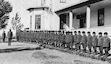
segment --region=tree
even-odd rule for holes
[[[7,19],[8,20],[9,19],[9,15],[8,15],[11,11],[12,13],[12,7],[10,3],[8,1],[0,0],[0,29],[6,28],[6,27],[8,23]]]
[[[11,23],[12,24],[12,28],[15,30],[21,30],[22,29],[24,25],[20,23],[22,22],[20,21],[21,19],[18,14],[17,12],[14,18],[13,16]]]

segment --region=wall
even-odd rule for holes
[[[52,2],[53,6],[52,4],[53,11],[56,11],[70,6],[75,5],[82,2],[87,1],[88,0],[66,0],[66,3],[60,3],[60,0],[52,0]]]
[[[39,30],[59,30],[60,21],[59,23],[60,20],[58,16],[53,12],[50,12],[46,10],[45,11],[41,10],[33,10],[35,11],[31,12],[32,18],[32,30],[35,30],[35,15],[41,15],[41,29]]]
[[[79,19],[76,19],[76,14],[73,19],[73,25],[72,25],[74,29],[79,29],[80,22]]]

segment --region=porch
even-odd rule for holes
[[[62,10],[57,11],[55,12],[59,15],[60,19],[60,29],[75,31],[75,30],[78,31],[89,31],[93,32],[94,31],[98,33],[99,32],[108,32],[111,37],[110,31],[111,33],[111,21],[110,23],[111,17],[110,19],[111,15],[111,0],[97,0],[96,2],[92,1],[87,1],[76,5],[66,8]],[[64,26],[65,24],[65,28]],[[87,2],[87,5],[86,3]]]

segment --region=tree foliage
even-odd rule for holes
[[[15,30],[21,30],[22,29],[24,25],[20,23],[22,22],[20,21],[21,19],[18,14],[17,12],[14,18],[13,16],[11,23],[12,24],[12,28]]]
[[[12,11],[12,7],[10,3],[8,1],[0,0],[0,29],[5,28],[7,26],[8,22],[7,20],[9,19],[9,15],[8,14]]]

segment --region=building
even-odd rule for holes
[[[75,3],[73,1],[65,0],[67,2],[65,3],[59,3],[60,0],[48,0],[52,2],[52,4],[47,5],[47,7],[40,7],[42,8],[46,8],[41,10],[47,11],[46,10],[47,8],[48,14],[46,11],[46,16],[49,17],[51,18],[49,19],[53,19],[51,17],[53,16],[54,19],[50,21],[46,20],[47,21],[43,22],[43,24],[45,28],[42,28],[42,30],[65,30],[68,31],[66,30],[76,31],[74,30],[79,31],[87,31],[85,32],[89,31],[93,32],[94,30],[96,33],[101,32],[108,32],[110,37],[111,35],[110,31],[111,32],[110,28],[111,30],[111,21],[110,23],[111,17],[110,19],[111,15],[111,0],[80,0]],[[35,14],[36,13],[32,13],[35,12],[37,13],[37,9],[39,12],[38,8],[34,8],[33,11],[31,11],[31,14]],[[35,19],[34,19],[30,21],[34,22],[33,23],[32,26],[34,26]],[[50,12],[50,9],[52,9],[52,13],[48,13]],[[52,16],[47,16],[47,14],[52,15]],[[31,7],[29,10],[32,10]],[[54,26],[53,27],[53,28],[50,27]],[[51,14],[53,13],[54,15]],[[46,6],[45,4],[44,6]],[[44,18],[43,16],[42,18]]]
[[[63,9],[61,9],[57,11],[56,12],[60,18],[60,24],[61,28],[59,29],[65,29],[67,28],[63,28],[63,24],[66,24],[68,26],[69,30],[73,31],[77,30],[78,31],[89,31],[93,32],[94,31],[98,33],[99,32],[108,32],[110,37],[111,35],[111,20],[110,22],[111,18],[111,0],[88,0],[81,3],[78,3],[78,4],[67,7]]]
[[[42,0],[38,0],[39,4],[38,7],[34,7],[27,9],[30,13],[30,30],[59,30],[59,24],[60,26],[59,19],[59,18],[56,13],[51,10],[52,9],[51,5],[52,6],[51,2],[50,4],[51,0],[46,0],[48,1]]]
[[[67,0],[37,0],[37,7],[32,7],[27,9],[30,13],[30,30],[60,30],[60,20],[59,16],[54,12],[60,9],[62,9],[66,7],[71,6],[73,4],[77,4],[78,2],[82,2],[87,0],[76,0],[78,1],[69,0],[65,1]]]

